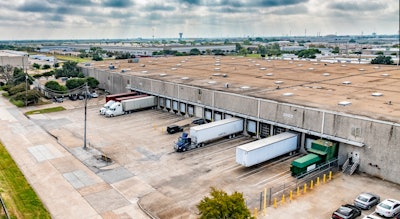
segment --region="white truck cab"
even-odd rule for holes
[[[110,117],[118,116],[121,115],[125,114],[125,111],[124,111],[121,103],[120,102],[116,102],[112,104],[107,111],[106,110],[105,116]]]
[[[111,105],[115,103],[115,101],[113,100],[108,101],[105,105],[104,103],[104,105],[99,111],[100,115],[105,115],[106,111],[110,108]]]

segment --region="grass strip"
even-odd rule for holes
[[[0,192],[2,196],[6,206],[11,218],[31,219],[37,219],[35,218],[44,219],[51,218],[50,213],[46,210],[41,201],[27,181],[22,173],[1,142],[0,143]]]
[[[36,110],[26,112],[25,115],[40,114],[55,112],[66,110],[64,107],[60,106],[56,107],[50,108],[48,108]]]

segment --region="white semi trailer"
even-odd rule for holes
[[[298,150],[298,134],[287,132],[279,134],[252,142],[236,147],[236,162],[246,167],[249,167],[269,160],[277,157]]]
[[[137,98],[124,100],[120,102],[116,102],[106,111],[105,116],[110,117],[112,117],[130,113],[139,110],[149,108],[156,106],[156,97],[152,96],[147,96],[141,97],[137,96]]]
[[[178,142],[175,143],[174,147],[176,151],[186,151],[195,148],[204,146],[205,143],[215,140],[219,138],[227,137],[227,136],[231,137],[238,133],[243,132],[243,120],[238,118],[230,118],[221,120],[201,125],[192,127],[190,129],[190,134],[188,137],[188,133],[184,132],[180,138],[179,136]]]

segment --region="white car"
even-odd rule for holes
[[[97,98],[99,95],[98,94],[94,92],[95,93],[91,93],[91,97],[93,98]]]
[[[375,211],[377,214],[386,217],[393,217],[397,214],[400,213],[400,201],[393,199],[386,199],[377,205]]]
[[[376,212],[374,212],[369,215],[363,217],[363,219],[381,219],[383,218],[378,216],[377,217]]]

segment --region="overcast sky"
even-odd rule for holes
[[[154,38],[179,38],[179,32],[183,32],[183,38],[204,37],[217,37],[224,38],[228,37],[287,36],[310,36],[334,34],[343,35],[369,35],[375,32],[379,34],[396,34],[399,30],[399,0],[0,0],[0,40],[45,39],[99,39]]]

